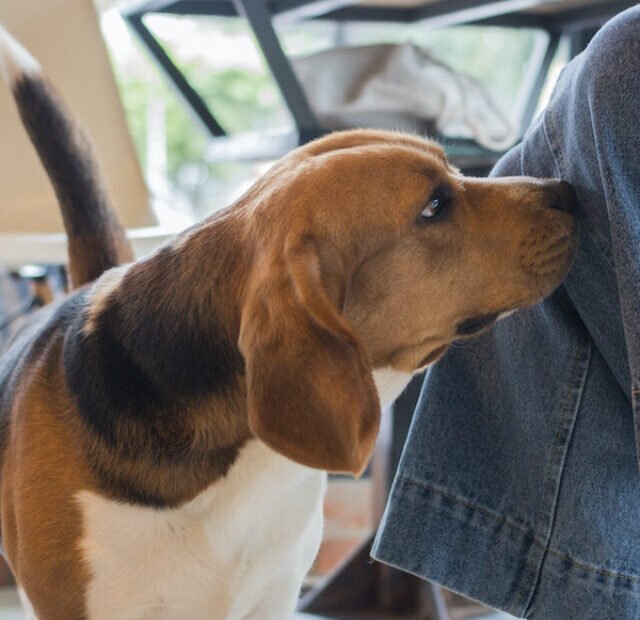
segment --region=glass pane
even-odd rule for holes
[[[401,43],[408,42],[429,49],[433,55],[456,71],[476,78],[488,91],[503,113],[508,114],[513,122],[519,122],[521,110],[519,102],[528,72],[536,60],[547,39],[546,33],[531,29],[517,29],[481,26],[465,26],[437,29],[429,29],[419,24],[352,23],[344,25],[342,39],[345,45],[368,45],[376,43]]]
[[[206,163],[206,149],[209,137],[206,132],[190,113],[176,92],[115,10],[103,13],[101,24],[118,84],[129,127],[152,194],[174,209],[198,219],[217,209],[227,206],[259,175],[261,169],[252,164],[233,162],[221,164]]]
[[[570,51],[569,38],[565,37],[561,39],[560,44],[549,69],[548,74],[537,105],[536,116],[544,109],[549,101],[552,92],[562,70],[570,60]]]
[[[260,169],[255,165],[235,162],[216,164],[206,163],[206,147],[209,137],[150,58],[133,37],[115,11],[108,11],[103,20],[105,36],[110,47],[131,130],[149,179],[164,177],[179,200],[172,201],[199,217],[232,201],[255,177]],[[343,45],[362,45],[410,42],[429,49],[438,58],[455,70],[475,77],[486,87],[501,110],[518,123],[533,72],[537,69],[546,40],[546,34],[534,30],[485,27],[465,27],[431,30],[417,24],[341,23],[314,20],[277,27],[285,52],[294,58]],[[245,21],[236,18],[188,17],[153,14],[145,17],[145,23],[205,101],[221,125],[230,132],[292,129],[293,121]]]
[[[245,21],[237,18],[187,17],[155,14],[146,16],[144,22],[194,88],[203,98],[218,121],[229,133],[255,130],[293,127],[292,121],[284,102]]]

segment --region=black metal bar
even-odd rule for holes
[[[308,0],[310,1],[298,3],[298,6],[294,6],[286,9],[281,6],[276,5],[272,13],[276,14],[277,24],[286,21],[287,23],[311,19],[316,19],[334,11],[344,8],[348,8],[361,0]]]
[[[599,27],[610,18],[619,13],[637,4],[635,1],[616,1],[614,2],[602,2],[564,11],[554,18],[557,27],[565,32],[570,32],[583,31]]]
[[[304,7],[315,2],[315,0],[267,0],[267,5],[272,15],[275,15]]]
[[[181,15],[206,16],[239,16],[232,0],[149,0],[126,11],[125,15],[142,15],[154,12]],[[374,14],[374,21],[380,21],[383,16],[391,18],[390,21],[409,21],[415,17],[415,9],[404,9],[370,6],[339,8],[331,10],[326,14],[316,14],[313,19],[323,19],[330,15],[333,20],[335,15],[341,16],[343,11],[349,12],[353,10],[358,17]],[[274,16],[296,10],[315,3],[316,0],[266,0],[265,4],[269,13]]]
[[[548,75],[550,66],[557,51],[560,40],[560,35],[555,32],[549,34],[549,39],[545,53],[529,95],[529,98],[521,120],[523,133],[529,126],[534,116],[540,96]]]
[[[170,0],[160,7],[152,11],[145,12],[153,12],[166,13],[178,15],[203,16],[237,17],[238,13],[231,0]]]
[[[175,87],[180,96],[185,100],[188,106],[194,113],[196,118],[210,134],[217,137],[226,135],[225,131],[214,117],[206,104],[200,96],[191,86],[183,74],[176,66],[165,51],[152,34],[145,26],[141,15],[136,14],[127,16],[127,20]]]
[[[373,6],[359,6],[349,7],[332,11],[321,16],[317,19],[336,21],[388,22],[405,23],[416,21],[416,10],[409,8],[393,8],[371,5]]]
[[[179,0],[145,0],[133,4],[121,13],[127,18],[130,16],[137,15],[142,16],[148,13],[161,11],[165,6],[178,3],[181,1]]]
[[[481,0],[441,0],[420,6],[416,11],[416,19],[431,25],[444,26],[449,26],[467,23],[483,19],[510,14],[537,6],[551,4],[553,0],[495,0],[491,1]]]
[[[396,8],[373,5],[369,6],[363,5],[338,9],[313,18],[315,19],[345,22],[381,22],[410,23],[423,20],[427,25],[430,19],[434,20],[440,18],[437,14],[427,15],[421,8]],[[461,15],[447,19],[442,19],[442,25],[488,25],[517,28],[535,28],[549,30],[552,18],[545,14],[532,13],[523,10],[521,11],[482,17],[467,15],[463,20]],[[446,16],[445,11],[441,14]]]
[[[300,83],[295,74],[289,60],[283,51],[272,23],[272,16],[267,9],[264,0],[233,0],[236,10],[246,18],[264,55],[266,61],[299,130],[308,131],[318,130],[319,125]]]
[[[548,31],[549,32],[555,30],[553,24],[553,17],[547,14],[530,13],[525,11],[525,12],[512,13],[503,15],[499,15],[469,22],[467,25],[490,26],[513,28],[530,28]]]
[[[533,6],[551,5],[551,0],[496,0],[489,2],[485,0],[441,0],[437,2],[423,5],[416,8],[399,8],[380,6],[357,6],[341,8],[313,15],[313,19],[328,19],[336,21],[373,21],[408,22],[446,17],[450,24],[465,23],[511,27],[528,27],[548,29],[569,29],[573,31],[599,25],[606,19],[636,3],[631,1],[602,2],[572,9],[550,13],[532,13],[529,9]],[[232,0],[149,0],[128,11],[126,15],[142,15],[152,12],[186,15],[237,16],[238,12]],[[264,4],[271,16],[318,4],[318,0],[266,0]],[[464,17],[464,13],[473,10],[491,11],[490,15],[483,17]]]

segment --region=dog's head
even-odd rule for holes
[[[452,342],[480,332],[508,311],[535,303],[554,290],[563,279],[571,263],[576,237],[570,189],[565,183],[524,178],[482,179],[465,178],[449,165],[440,147],[428,141],[387,132],[357,131],[334,134],[303,147],[278,163],[236,207],[247,214],[248,229],[255,251],[243,298],[239,345],[246,362],[249,418],[253,432],[272,448],[305,465],[334,471],[361,472],[372,450],[379,425],[380,405],[371,371],[387,367],[410,374],[437,360]]]

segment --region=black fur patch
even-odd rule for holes
[[[108,301],[90,333],[85,334],[86,312],[79,316],[65,343],[64,360],[69,387],[77,402],[81,415],[90,429],[112,448],[129,457],[141,450],[165,462],[185,457],[189,447],[179,441],[179,417],[187,415],[208,397],[223,395],[225,391],[235,386],[244,369],[242,356],[218,323],[214,307],[198,307],[195,301],[183,298],[190,292],[179,292],[169,276],[174,272],[165,262],[171,258],[168,251],[165,258],[161,253],[154,258],[153,273],[147,273],[143,267],[122,283],[119,294]],[[167,281],[157,279],[158,262]],[[124,432],[138,426],[143,426],[146,432]]]
[[[63,353],[67,384],[87,429],[87,466],[92,470],[99,488],[115,499],[156,507],[175,506],[188,497],[191,489],[203,488],[228,472],[245,438],[214,437],[208,448],[194,449],[192,439],[185,431],[185,421],[189,415],[215,416],[216,412],[205,407],[211,395],[224,396],[225,391],[235,387],[243,372],[243,358],[223,332],[215,329],[215,316],[209,313],[205,332],[197,317],[188,315],[178,316],[168,307],[151,305],[156,311],[139,315],[140,307],[134,302],[128,306],[116,301],[107,305],[90,335],[83,334],[91,295],[83,289],[67,298],[63,303],[46,307],[34,315],[33,323],[26,327],[3,357],[0,370],[0,461],[8,437],[12,404],[24,371],[36,362],[54,338],[64,338]],[[154,468],[164,471],[173,481],[164,490],[144,482]],[[134,466],[131,475],[117,465],[124,462]],[[91,444],[96,441],[107,450],[92,452]]]
[[[74,211],[73,217],[69,218],[70,233],[79,236],[94,232],[103,226],[105,211],[109,211],[104,193],[98,182],[99,177],[92,156],[87,156],[91,149],[89,143],[80,137],[76,127],[69,119],[65,109],[49,83],[39,76],[32,77],[25,75],[16,83],[14,93],[23,122],[26,127],[46,170],[51,177],[60,202]]]
[[[105,489],[111,496],[121,501],[157,508],[173,507],[180,504],[182,498],[177,500],[173,494],[164,489],[162,494],[156,494],[146,489],[130,476],[124,476],[118,471],[112,468],[108,468],[99,462],[92,462],[92,470],[101,488]],[[217,478],[225,475],[236,460],[241,444],[213,450],[206,457],[199,468],[200,472],[208,472],[210,478]],[[186,470],[194,465],[187,459],[180,464]]]
[[[92,145],[85,133],[70,117],[63,102],[51,84],[40,76],[24,75],[14,85],[14,94],[22,120],[50,179],[59,201],[71,252],[71,259],[77,261],[82,257],[81,264],[71,264],[72,270],[76,277],[75,286],[91,281],[108,269],[123,262],[122,253],[124,234],[121,224],[111,206],[93,150]]]

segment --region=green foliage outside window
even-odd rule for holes
[[[428,48],[438,57],[458,71],[474,76],[484,84],[505,112],[512,110],[539,35],[533,31],[480,27],[468,27],[444,30],[426,30],[419,25],[379,24],[349,24],[340,26],[326,22],[315,22],[280,32],[285,51],[293,55],[334,46],[336,39],[347,45],[410,41]],[[190,114],[180,98],[158,71],[147,64],[147,71],[128,72],[124,67],[115,67],[131,132],[144,166],[146,159],[149,105],[160,100],[164,110],[167,157],[167,172],[170,182],[191,200],[198,216],[224,205],[234,186],[246,183],[247,179],[255,175],[255,166],[244,163],[207,164],[206,159],[207,133]],[[165,49],[203,98],[221,125],[230,133],[291,127],[291,119],[264,62],[257,55],[251,66],[231,62],[229,66],[212,70],[209,58],[215,60],[218,51],[216,37],[228,37],[222,40],[235,42],[245,40],[254,55],[259,54],[251,44],[246,27],[237,19],[202,19],[202,40],[205,47],[197,59],[181,57],[179,41],[170,43],[157,36]],[[194,18],[163,18],[177,20]]]

